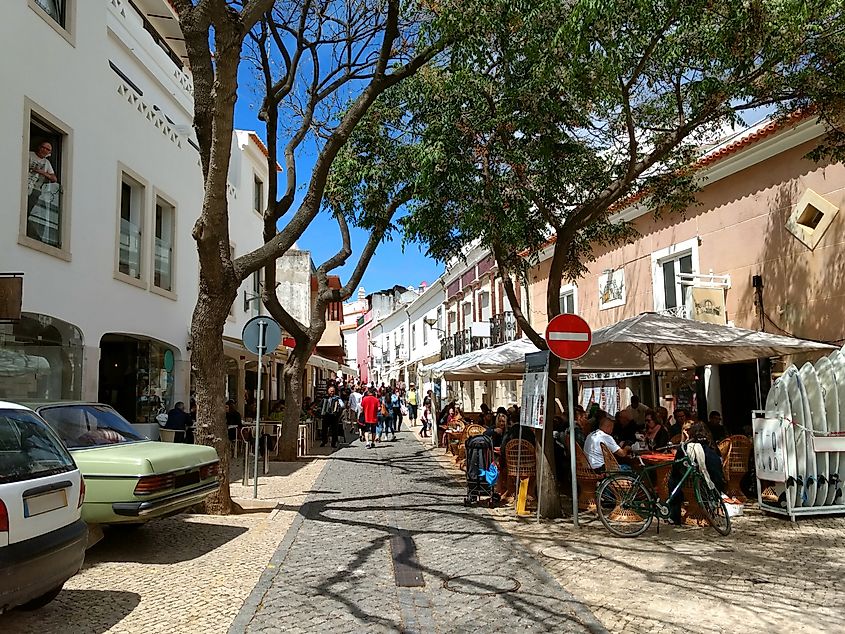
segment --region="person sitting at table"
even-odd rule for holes
[[[629,445],[633,444],[636,440],[637,427],[635,422],[631,417],[628,411],[624,410],[617,413],[613,431],[613,436],[618,443],[624,443]]]
[[[241,415],[238,411],[234,400],[231,399],[226,402],[226,424],[227,424],[229,440],[234,441],[237,434],[243,426],[243,423]]]
[[[491,438],[494,448],[501,447],[502,440],[507,427],[507,421],[508,419],[506,413],[497,413],[494,425],[486,430],[484,434]]]
[[[687,426],[683,433],[683,442],[698,443],[703,447],[705,459],[705,467],[712,483],[718,491],[725,492],[726,486],[721,456],[718,450],[714,448],[711,436],[706,424],[702,422],[695,422]],[[681,510],[684,499],[683,488],[669,501],[670,515],[670,522],[677,524],[681,524]],[[669,491],[672,491],[681,479],[686,469],[681,463],[674,463],[668,482]],[[677,461],[689,452],[689,448],[687,444],[678,448],[675,457]]]
[[[649,410],[645,416],[645,441],[650,449],[654,449],[664,447],[669,444],[670,439],[668,431],[664,426],[660,424],[654,411]]]
[[[174,430],[182,433],[177,438],[180,442],[193,443],[193,437],[191,433],[190,441],[188,437],[192,423],[190,416],[185,410],[184,401],[175,402],[174,408],[169,411],[167,417],[167,422],[164,429]]]
[[[715,443],[717,443],[727,437],[727,432],[722,420],[721,412],[714,410],[710,412],[708,420],[708,427]]]
[[[630,449],[626,447],[621,447],[616,441],[611,434],[614,427],[614,420],[608,416],[604,416],[601,420],[598,428],[587,436],[584,443],[584,452],[590,465],[595,471],[603,473],[605,468],[604,456],[601,449],[603,443],[616,457],[624,457],[630,454]]]
[[[689,419],[689,414],[685,408],[677,408],[674,412],[674,423],[669,428],[670,437],[673,437],[682,433]]]
[[[451,400],[440,412],[437,419],[437,427],[438,445],[442,447],[443,435],[448,427],[454,419],[456,406],[456,401]]]

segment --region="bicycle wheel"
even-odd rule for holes
[[[651,493],[639,479],[632,475],[621,473],[609,477],[602,481],[597,490],[596,498],[598,515],[603,525],[613,534],[620,537],[635,537],[640,535],[648,529],[653,519],[654,511]]]
[[[710,489],[703,477],[699,476],[695,478],[695,493],[699,503],[708,521],[717,532],[724,536],[728,535],[731,531],[731,524],[727,509],[719,491],[716,488]]]

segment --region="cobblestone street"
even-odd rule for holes
[[[338,452],[324,470],[272,562],[277,568],[267,571],[229,632],[246,632],[479,632],[484,631],[567,632],[604,631],[598,622],[534,560],[529,551],[503,529],[486,509],[468,509],[463,506],[464,485],[439,465],[435,453],[404,432],[397,443],[384,443],[368,451],[359,442]],[[424,587],[397,587],[393,559],[410,537],[413,541]]]

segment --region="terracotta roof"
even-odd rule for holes
[[[738,139],[727,144],[710,150],[688,168],[689,171],[697,171],[710,166],[728,157],[736,154],[762,140],[773,135],[787,127],[793,126],[812,116],[814,112],[813,108],[795,111],[785,116],[761,126],[755,130],[742,136]],[[620,211],[645,197],[649,191],[644,189],[636,192],[618,201],[610,207],[609,212]],[[556,235],[553,235],[540,246],[539,250],[556,243]],[[525,250],[518,255],[524,257],[530,254],[530,250]]]
[[[265,157],[269,158],[269,152],[266,146],[263,142],[258,136],[255,132],[249,132],[249,136],[250,140],[254,142],[258,147]],[[281,172],[282,170],[281,166],[277,162],[276,164],[277,172]]]

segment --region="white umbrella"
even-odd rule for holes
[[[643,313],[637,316],[600,329],[593,333],[592,345],[587,354],[575,362],[578,369],[631,370],[648,368],[652,376],[654,402],[657,402],[654,376],[655,370],[678,370],[705,365],[743,362],[762,358],[804,353],[821,353],[835,349],[831,345],[792,337],[702,322],[654,313]]]
[[[525,354],[539,351],[526,337],[495,347],[478,350],[453,357],[428,365],[421,366],[419,370],[422,375],[434,378],[444,378],[448,380],[484,380],[489,378],[498,379],[522,379],[524,374],[524,360]]]

